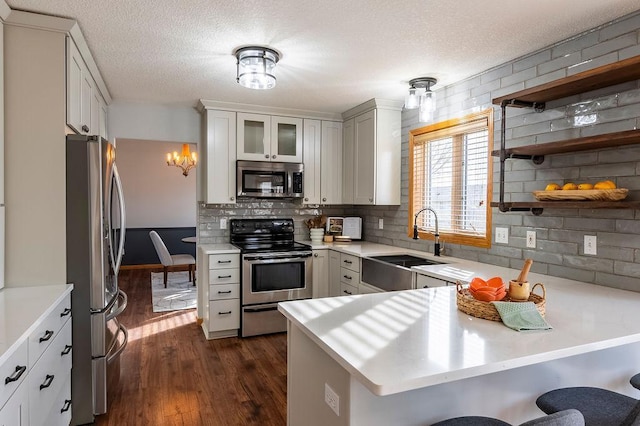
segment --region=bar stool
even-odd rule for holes
[[[640,401],[619,393],[599,388],[589,387],[570,387],[550,391],[537,398],[536,404],[543,412],[550,414],[569,409],[576,409],[583,413],[586,426],[615,425],[633,425],[640,424]]]
[[[631,385],[637,389],[639,389],[640,391],[640,373],[634,375],[630,380]]]
[[[572,409],[568,409],[545,416],[534,419],[521,424],[519,426],[585,426],[585,421],[583,416],[578,410]],[[435,423],[431,426],[513,426],[508,423],[497,419],[478,416],[467,416],[454,418]]]

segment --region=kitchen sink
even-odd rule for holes
[[[387,291],[405,290],[414,288],[414,275],[410,268],[413,266],[446,264],[447,263],[406,254],[399,254],[397,255],[374,256],[362,258],[361,269],[361,280],[365,283]]]
[[[442,262],[406,254],[402,254],[400,255],[372,256],[371,258],[379,261],[409,268],[413,266],[432,265],[444,264],[447,262]]]

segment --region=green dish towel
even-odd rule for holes
[[[497,310],[504,324],[508,327],[518,331],[531,330],[546,330],[552,328],[541,315],[533,302],[502,302],[496,301],[492,302]]]

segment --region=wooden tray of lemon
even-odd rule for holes
[[[568,183],[562,186],[553,183],[548,185],[544,191],[533,191],[535,198],[539,201],[582,201],[586,200],[595,201],[617,201],[624,200],[628,194],[628,189],[620,188],[616,188],[615,182],[609,181],[601,181],[594,185],[587,183],[578,184]]]

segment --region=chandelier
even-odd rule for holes
[[[167,165],[172,166],[178,167],[182,169],[182,173],[186,178],[189,172],[192,168],[196,167],[197,161],[197,152],[190,152],[189,144],[182,144],[182,152],[180,156],[176,150],[172,153],[167,153]]]

